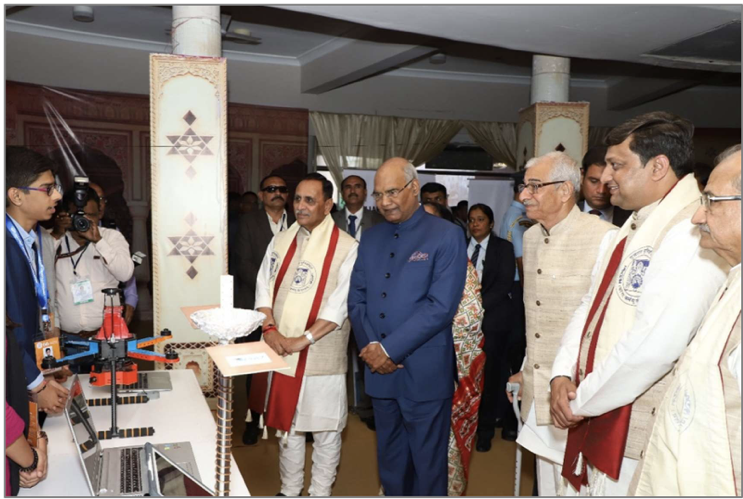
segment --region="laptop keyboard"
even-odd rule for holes
[[[141,484],[139,448],[126,448],[121,450],[120,486],[120,494],[130,494],[140,492],[142,489]]]

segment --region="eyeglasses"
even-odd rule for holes
[[[561,181],[556,181],[545,183],[536,183],[520,184],[518,187],[518,192],[520,193],[527,189],[533,195],[537,193],[541,187],[562,183],[567,181],[565,180],[559,180]]]
[[[406,185],[399,189],[389,189],[383,193],[377,192],[373,192],[372,197],[375,201],[379,201],[385,196],[391,199],[396,199],[402,191],[408,187],[412,183],[413,179],[411,179]]]
[[[260,190],[264,191],[262,192],[274,193],[278,191],[279,192],[283,194],[287,193],[289,191],[288,190],[287,186],[275,186],[271,185],[273,186],[268,186]]]
[[[705,210],[709,209],[711,203],[723,201],[741,201],[741,195],[721,196],[712,196],[704,192],[700,198],[700,201]]]
[[[61,193],[62,189],[61,185],[57,184],[51,184],[46,187],[18,187],[18,189],[38,191],[41,192],[46,192],[48,196],[52,196],[53,192],[56,191]]]

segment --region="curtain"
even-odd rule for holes
[[[343,168],[350,167],[366,169],[377,169],[385,159],[392,140],[394,118],[380,116],[310,112],[310,117],[315,130],[320,151],[336,184],[340,185],[343,179]]]
[[[468,132],[475,142],[492,156],[496,162],[503,162],[515,168],[517,155],[516,152],[517,148],[516,123],[465,121],[463,123]]]
[[[420,166],[440,154],[451,140],[459,131],[462,127],[461,121],[455,120],[402,118],[395,117],[394,122],[394,142],[388,153],[387,157],[399,156],[407,159],[416,166]]]

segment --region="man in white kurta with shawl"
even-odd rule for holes
[[[693,125],[687,120],[666,112],[653,112],[633,118],[613,129],[605,139],[608,147],[602,180],[611,194],[611,204],[633,211],[602,258],[588,298],[576,311],[566,331],[553,366],[551,386],[551,412],[556,425],[569,428],[562,473],[574,492],[585,488],[594,495],[626,495],[651,423],[655,400],[663,390],[667,375],[692,338],[724,280],[729,266],[713,252],[699,247],[700,232],[690,221],[699,206],[701,193],[692,173],[693,157]]]
[[[341,434],[347,422],[347,398],[346,389],[347,349],[350,327],[347,317],[347,300],[350,277],[357,254],[358,243],[335,225],[329,213],[332,207],[332,184],[319,174],[310,174],[298,185],[294,199],[294,209],[297,222],[287,230],[277,234],[269,245],[257,279],[255,308],[268,316],[263,325],[263,340],[288,362],[290,370],[273,373],[268,379],[268,391],[263,377],[263,386],[251,392],[251,409],[263,414],[265,427],[276,428],[281,439],[279,447],[281,495],[299,496],[304,488],[305,432],[312,432],[314,439],[312,477],[309,494],[315,496],[330,496],[340,458]]]
[[[671,373],[665,394],[653,417],[653,426],[631,488],[632,495],[690,496],[740,496],[741,492],[741,155],[740,144],[727,150],[720,156],[705,188],[703,202],[692,220],[701,230],[701,246],[712,249],[733,267],[714,300],[695,337]]]

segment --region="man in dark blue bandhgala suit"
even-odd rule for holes
[[[466,276],[467,260],[466,245],[457,226],[427,213],[418,204],[419,184],[414,167],[403,158],[394,158],[382,164],[375,177],[374,194],[379,210],[387,221],[365,231],[351,280],[348,303],[353,330],[364,361],[366,391],[372,400],[376,424],[380,478],[386,495],[447,495],[447,453],[452,398],[456,376],[456,369],[452,333],[452,321],[462,296]]]

